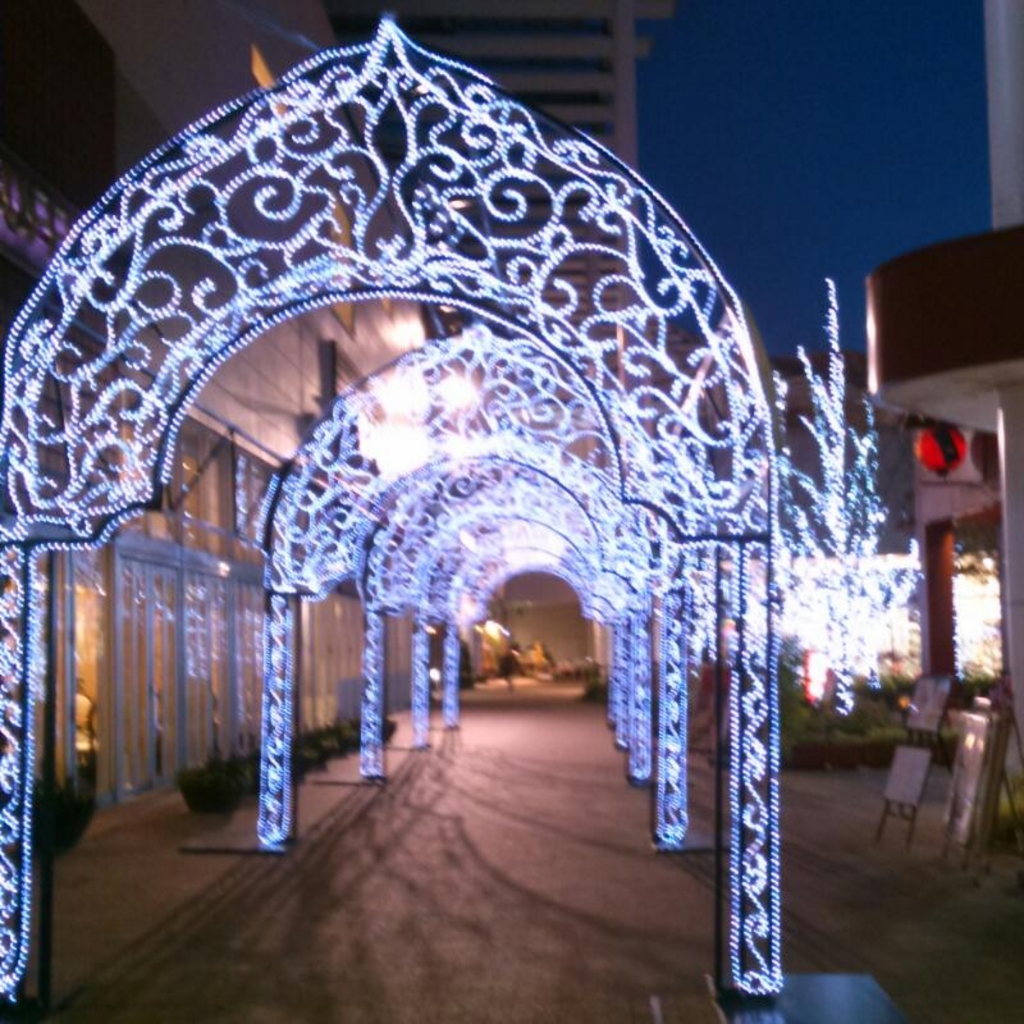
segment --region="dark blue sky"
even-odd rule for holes
[[[938,240],[987,230],[990,226],[982,0],[678,0],[674,21],[644,26],[656,37],[652,57],[637,64],[641,172],[678,210],[753,311],[770,352],[822,346],[826,275],[837,279],[844,348],[865,347],[864,279],[874,267],[894,256]]]

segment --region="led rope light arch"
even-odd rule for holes
[[[586,579],[592,601],[599,601],[599,567],[573,537],[535,519],[502,518],[496,528],[490,523],[487,530],[464,526],[456,532],[447,530],[439,536],[439,547],[447,541],[454,549],[444,550],[422,576],[420,589],[410,596],[420,616],[436,621],[448,621],[455,615],[464,626],[475,619],[461,620],[464,602],[482,608],[493,588],[490,581],[495,572],[525,564],[561,565],[578,579]],[[373,585],[386,589],[387,583],[382,581]],[[471,550],[462,546],[468,541],[472,542]]]
[[[329,302],[393,295],[477,308],[482,316],[516,324],[568,358],[603,393],[617,390],[617,376],[605,365],[615,326],[626,333],[624,370],[631,386],[612,413],[629,468],[673,475],[667,507],[679,522],[746,528],[765,515],[760,487],[770,442],[752,347],[739,305],[696,241],[660,199],[609,154],[522,106],[469,69],[421,51],[385,21],[372,44],[318,55],[283,78],[277,88],[222,106],[124,176],[74,227],[8,335],[1,437],[9,454],[1,475],[14,513],[0,536],[26,540],[48,523],[90,540],[129,510],[146,506],[170,471],[174,437],[191,397],[227,356],[273,323]],[[589,292],[565,278],[563,268],[581,258],[598,259],[609,267]],[[377,136],[398,126],[415,144],[399,166],[389,166]],[[64,413],[43,430],[37,405],[60,392]],[[44,471],[35,452],[44,447],[67,453],[55,469]],[[75,325],[80,321],[106,341],[99,353]],[[679,349],[669,329],[676,322],[693,342]],[[125,359],[124,373],[104,387],[117,358]],[[339,236],[340,217],[353,226],[351,245]],[[716,413],[712,392],[726,407]]]
[[[681,536],[771,537],[772,437],[754,353],[740,305],[696,240],[663,201],[603,148],[528,109],[467,68],[414,47],[387,21],[370,44],[320,54],[285,76],[277,87],[220,107],[128,172],[74,227],[7,336],[0,427],[0,557],[27,560],[29,548],[98,543],[138,510],[153,505],[170,474],[176,437],[193,397],[226,359],[276,323],[329,303],[391,296],[452,305],[496,325],[507,324],[561,356],[599,394],[622,394],[606,408],[622,464],[622,499],[660,509]],[[25,586],[1,609],[0,631],[22,638],[0,683],[3,720],[14,724],[0,760],[0,817],[11,821],[0,856],[0,941],[0,993],[14,994],[25,968],[29,893],[31,715],[18,716],[20,685],[37,671],[23,668],[39,596]],[[734,920],[734,981],[743,992],[772,992],[781,986],[777,904],[752,849],[735,862],[734,888],[744,893]],[[774,742],[774,680],[770,664],[741,682],[744,697],[769,710],[737,725],[734,746],[740,752]],[[774,784],[774,761],[755,757],[731,784],[740,810],[761,802],[770,824],[763,849],[771,848],[778,810],[763,798]],[[409,142],[402,159],[388,159],[382,138],[397,132]],[[571,277],[570,268],[588,260],[602,268],[597,282]],[[734,848],[745,842],[741,814],[733,823]],[[624,340],[621,360],[615,357],[616,334]]]
[[[458,550],[459,541],[472,518],[492,520],[509,515],[509,508],[522,510],[513,521],[522,524],[533,514],[545,509],[545,488],[537,488],[537,480],[546,482],[548,491],[555,485],[543,474],[532,478],[528,466],[500,463],[491,461],[475,476],[476,462],[461,466],[453,487],[446,479],[447,467],[413,475],[414,484],[404,480],[390,513],[390,521],[396,524],[401,536],[394,543],[375,538],[370,549],[371,580],[376,581],[366,587],[368,623],[378,621],[386,594],[388,609],[394,613],[411,612],[418,621],[441,620],[453,625],[458,619],[454,607],[446,614],[426,613],[421,595],[423,584],[419,555],[438,550]],[[382,648],[379,641],[370,636],[364,658],[363,744],[362,773],[369,778],[383,777],[380,749],[382,702],[379,660]],[[415,689],[419,711],[415,725],[422,746],[424,693],[421,650],[417,652]],[[443,514],[435,501],[424,502],[423,493],[449,498],[457,507],[464,503],[471,506],[471,515]],[[450,677],[445,689],[448,726],[457,720],[457,697]],[[500,565],[509,560],[508,538],[498,533],[499,550],[481,552]],[[584,575],[593,581],[592,591],[598,599],[603,593],[600,576],[595,567],[577,568],[576,577]],[[396,555],[391,563],[373,560],[378,551]],[[278,506],[276,522],[292,508],[286,503]],[[412,567],[403,566],[400,555],[414,554]],[[549,553],[545,565],[556,563],[562,555]],[[267,756],[282,743],[266,743]],[[469,576],[471,580],[483,574],[478,565]],[[268,794],[275,804],[283,801],[279,793]],[[321,592],[328,584],[322,579],[315,588]],[[410,530],[410,524],[418,521],[420,530]],[[336,524],[339,520],[331,514],[326,520]],[[410,502],[412,509],[403,509],[402,501]],[[489,499],[479,508],[482,493]],[[587,560],[578,554],[579,567]],[[465,587],[450,588],[457,594]],[[569,501],[568,508],[580,511]],[[590,525],[584,516],[580,523]]]
[[[587,405],[569,394],[543,358],[532,348],[513,344],[494,358],[491,333],[478,329],[469,336],[437,344],[429,354],[413,353],[341,395],[295,459],[267,505],[271,538],[287,538],[291,546],[272,544],[268,580],[274,588],[321,593],[351,572],[361,584],[371,617],[386,609],[424,619],[421,572],[415,564],[402,575],[383,559],[450,546],[439,537],[438,522],[443,506],[477,498],[487,490],[497,492],[483,512],[492,519],[518,507],[520,521],[544,505],[542,489],[516,499],[508,475],[533,473],[537,480],[553,483],[556,472],[574,484],[570,491],[563,480],[557,485],[579,503],[587,524],[593,522],[577,494],[585,494],[607,520],[619,503],[615,491],[615,461],[600,452],[612,450],[604,433],[592,427]],[[382,399],[398,382],[406,418],[410,396],[421,395],[415,426],[449,462],[420,468],[406,464],[396,482],[380,466],[383,455],[367,435],[369,424],[381,424]],[[369,778],[383,777],[380,736],[382,723],[381,644],[369,636],[364,660],[363,741],[362,773]],[[457,694],[450,676],[445,688],[448,725],[457,719]],[[421,649],[416,664],[416,703],[421,712],[425,703]],[[640,531],[632,521],[613,529],[636,549]],[[525,450],[546,469],[511,461],[508,453]],[[644,559],[631,550],[619,556],[635,569]],[[373,523],[381,519],[395,527],[380,537]],[[566,456],[582,447],[588,471],[580,472],[581,459]],[[452,403],[451,382],[463,384],[460,401]],[[597,466],[610,464],[612,481],[605,483]],[[266,757],[283,744],[268,737]],[[595,593],[602,593],[597,574],[591,569]],[[280,793],[266,794],[275,805],[284,802]],[[460,533],[464,517],[448,526]],[[299,579],[287,578],[294,566],[302,573]],[[421,737],[425,727],[418,716],[416,728]],[[455,613],[442,620],[455,623]]]
[[[592,566],[588,574],[598,595],[615,586],[615,569],[628,557],[636,587],[643,584],[644,551],[634,535],[623,542],[626,556],[617,556],[613,547],[621,538],[614,526],[587,515],[572,493],[571,481],[554,482],[542,471],[535,471],[531,465],[490,460],[462,465],[454,477],[442,471],[430,476],[427,488],[405,491],[396,501],[387,527],[374,535],[366,557],[366,590],[368,601],[407,611],[421,605],[425,595],[442,582],[444,566],[473,561],[471,550],[462,555],[467,541],[488,554],[501,556],[501,548],[543,544],[576,551],[579,558]],[[464,584],[471,587],[473,577],[461,574]]]
[[[406,490],[412,473],[441,461],[453,465],[489,456],[515,460],[528,446],[533,464],[561,477],[574,465],[587,468],[574,476],[580,495],[602,492],[604,506],[620,504],[621,485],[614,444],[602,422],[602,412],[592,396],[570,388],[565,369],[530,343],[498,339],[487,329],[478,327],[407,356],[340,395],[270,495],[265,517],[272,534],[266,546],[275,553],[274,589],[294,588],[315,593],[321,580],[332,580],[356,573],[352,559],[389,504],[393,483]],[[461,385],[459,401],[451,402],[452,384]]]

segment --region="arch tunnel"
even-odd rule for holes
[[[274,325],[335,303],[403,300],[421,304],[432,327],[428,342],[338,395],[271,482],[263,508],[266,608],[259,841],[280,846],[292,832],[293,647],[296,601],[316,599],[344,580],[356,585],[365,609],[362,773],[381,775],[381,637],[385,612],[446,628],[446,721],[454,725],[452,652],[458,633],[510,566],[529,564],[564,575],[586,593],[586,613],[614,631],[610,716],[638,783],[656,776],[658,840],[668,847],[686,842],[686,677],[704,652],[730,664],[731,969],[735,986],[748,994],[773,993],[781,987],[778,746],[771,621],[775,473],[770,413],[742,306],[696,239],[656,193],[600,146],[516,101],[471,69],[417,47],[387,20],[368,44],[318,54],[274,85],[213,111],[132,169],[75,225],[7,336],[0,435],[0,563],[4,577],[0,614],[2,856],[0,860],[0,990],[12,997],[27,966],[31,928],[33,707],[47,660],[41,637],[43,599],[37,554],[100,545],[126,520],[161,501],[184,416],[219,367]],[[423,731],[422,628],[414,632],[414,713]],[[650,621],[657,608],[664,668],[655,694],[650,668]],[[656,742],[650,724],[653,703],[660,707]]]

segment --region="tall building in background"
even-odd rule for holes
[[[437,327],[437,311],[397,301],[318,309],[272,329],[218,371],[181,430],[174,475],[161,504],[129,524],[101,551],[59,555],[58,768],[61,777],[92,777],[101,800],[115,801],[172,781],[178,769],[216,754],[244,753],[258,746],[263,612],[262,559],[255,530],[265,483],[341,389],[425,341]],[[141,4],[128,0],[42,0],[0,7],[0,331],[8,326],[72,223],[123,171],[207,111],[279,76],[318,48],[369,38],[381,9],[363,0],[186,0],[173,4]],[[635,60],[650,49],[635,20],[671,16],[674,4],[660,0],[516,4],[514,17],[505,3],[454,1],[388,4],[408,33],[426,45],[464,58],[492,74],[504,87],[609,145],[630,164],[636,156]],[[362,646],[362,610],[354,593],[337,592],[322,603],[302,605],[298,670],[301,728],[358,713]],[[410,623],[391,619],[387,633],[388,701],[393,709],[409,702]]]
[[[399,0],[387,5],[407,33],[432,50],[459,58],[491,75],[505,89],[548,114],[583,131],[612,150],[631,167],[637,164],[636,60],[649,54],[653,42],[637,28],[637,20],[668,19],[674,14],[675,0],[569,0],[555,4],[540,0],[525,0],[512,4],[491,0]],[[368,37],[379,15],[380,5],[369,0],[323,0],[334,31],[343,43]]]

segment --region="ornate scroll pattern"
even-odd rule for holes
[[[429,636],[423,624],[417,621],[413,633],[412,660],[411,711],[413,731],[413,748],[424,749],[429,746],[430,691],[429,666],[430,647]]]
[[[730,594],[736,627],[730,659],[733,681],[730,703],[732,745],[730,783],[732,809],[731,896],[731,958],[734,981],[747,993],[773,993],[782,986],[779,805],[778,766],[779,748],[775,659],[769,656],[772,642],[767,552],[762,545],[742,544],[733,549],[734,562],[730,571]]]
[[[629,578],[638,570],[629,530],[649,540],[639,564],[662,580],[672,555],[657,529],[670,523],[673,536],[770,537],[772,458],[770,418],[742,308],[696,240],[656,194],[600,147],[531,111],[469,69],[421,50],[385,21],[370,44],[318,55],[286,76],[275,89],[220,107],[129,172],[75,225],[6,338],[0,418],[0,542],[95,541],[154,498],[171,471],[175,439],[190,402],[222,362],[278,321],[330,303],[392,296],[449,306],[490,325],[494,345],[471,345],[472,358],[531,345],[552,363],[512,358],[506,374],[489,363],[486,376],[511,392],[487,408],[517,410],[507,422],[462,420],[436,436],[478,446],[451,452],[452,459],[510,457],[495,438],[546,434],[542,468],[558,480],[574,459],[603,483],[586,497],[612,502],[609,532],[598,578]],[[741,892],[736,983],[747,992],[777,990],[778,921],[772,846],[777,821],[773,676],[740,663],[732,748],[738,764],[734,889]],[[389,481],[414,475],[360,444],[378,426],[372,394],[338,434],[334,451],[349,453],[344,488],[318,470],[295,484],[295,564],[284,577],[311,592],[354,572],[392,494]],[[261,827],[271,843],[286,836],[292,808],[285,778],[287,743],[271,726],[291,710],[290,614],[285,603],[270,616],[264,727],[270,749],[261,768]],[[30,809],[25,796],[6,807],[8,829],[29,849]],[[7,652],[19,662],[7,685],[27,687],[32,636]],[[27,915],[27,891],[13,874],[0,882],[12,914]],[[302,538],[341,537],[318,565]],[[14,939],[4,952],[19,976],[25,960]],[[319,532],[330,515],[341,515],[343,528]],[[621,504],[651,511],[630,520]],[[543,386],[526,380],[533,365]]]
[[[383,779],[385,775],[383,749],[384,659],[385,655],[384,642],[385,619],[383,615],[369,610],[365,616],[363,663],[363,684],[361,706],[361,729],[360,774],[365,779]]]
[[[472,587],[468,586],[461,591],[464,602],[468,597],[468,605],[475,606],[479,614],[474,617],[466,616],[465,623],[480,621],[495,593],[513,577],[528,573],[544,573],[561,579],[573,588],[579,600],[583,616],[600,622],[604,620],[601,607],[587,591],[593,580],[578,560],[552,554],[543,550],[522,548],[510,550],[492,558],[477,569],[465,570],[467,577],[474,580]],[[460,593],[457,579],[451,590],[451,604],[455,604],[455,596]]]
[[[602,618],[601,597],[595,593],[597,569],[592,551],[586,547],[586,534],[573,535],[536,518],[503,518],[499,509],[490,519],[460,519],[458,530],[439,530],[434,560],[424,565],[417,600],[432,621],[458,621],[462,627],[482,620],[494,591],[512,576],[528,572],[544,572],[564,578],[580,594],[581,608],[585,617]],[[374,583],[372,590],[387,593],[386,583]],[[532,515],[543,514],[544,508],[533,510]]]
[[[669,591],[663,599],[661,621],[661,668],[659,682],[659,732],[656,800],[655,809],[655,842],[662,849],[679,849],[684,842],[688,823],[687,790],[687,706],[689,667],[689,647],[687,641],[687,630],[691,627],[693,603],[690,590],[684,586],[683,593]]]
[[[443,646],[442,687],[443,685],[442,710],[445,729],[455,729],[459,727],[460,717],[459,682],[460,655],[461,653],[458,629],[455,623],[449,622],[446,627]]]
[[[301,589],[310,593],[358,571],[355,559],[370,532],[386,521],[405,521],[388,513],[395,494],[420,489],[422,472],[435,472],[439,464],[456,468],[486,459],[528,462],[558,480],[571,473],[578,500],[596,505],[595,513],[605,522],[624,515],[617,459],[598,401],[561,361],[530,343],[500,338],[481,326],[408,355],[336,398],[328,415],[305,442],[275,489],[270,516],[269,545],[274,555],[270,584],[275,589]],[[636,547],[636,528],[624,527]],[[663,524],[649,531],[660,536]]]
[[[479,582],[491,572],[484,567],[495,560],[513,567],[521,560],[538,561],[528,552],[546,552],[548,565],[571,562],[573,573],[589,580],[583,599],[590,613],[623,605],[629,592],[640,589],[648,578],[650,557],[639,528],[637,516],[595,490],[593,478],[584,473],[563,473],[559,480],[531,465],[538,456],[525,448],[516,461],[489,459],[434,466],[417,474],[415,485],[396,490],[382,527],[370,537],[360,575],[368,603],[397,613],[413,610],[435,621],[457,613],[457,603],[463,596],[478,603]]]
[[[649,781],[652,768],[652,729],[651,706],[652,666],[649,623],[650,605],[646,603],[634,610],[629,619],[630,642],[629,646],[630,660],[631,702],[628,777],[635,784],[644,784]]]
[[[31,926],[32,858],[32,782],[34,774],[33,731],[34,679],[39,668],[40,622],[39,580],[33,556],[17,548],[0,548],[0,724],[0,999],[13,1000],[27,964]]]
[[[607,669],[607,696],[606,719],[609,729],[615,731],[618,714],[619,686],[618,646],[615,639],[617,630],[613,615],[609,615],[601,620],[608,630],[609,649],[609,663]]]
[[[262,727],[259,813],[257,827],[258,839],[265,845],[275,847],[291,839],[294,795],[291,769],[292,761],[291,753],[294,724],[293,610],[286,596],[270,594],[264,622],[264,683],[262,703]]]
[[[618,681],[615,685],[616,700],[615,711],[615,746],[622,751],[629,750],[630,740],[630,721],[633,714],[633,661],[630,652],[631,635],[629,615],[624,613],[621,618],[616,618],[611,637],[611,657],[612,669]]]
[[[622,450],[626,490],[658,504],[681,527],[741,531],[764,526],[768,457],[767,408],[741,306],[690,232],[657,195],[601,148],[521,104],[469,69],[419,49],[386,20],[369,44],[319,54],[284,77],[277,87],[220,107],[127,173],[73,228],[11,331],[7,345],[0,447],[7,455],[0,477],[12,517],[0,529],[2,538],[25,539],[56,523],[87,539],[150,499],[171,468],[174,437],[189,400],[229,354],[284,317],[333,301],[395,295],[467,308],[496,324],[509,323],[563,357],[601,394],[622,394],[608,411]],[[588,263],[602,268],[596,277],[575,272]],[[625,342],[618,379],[616,332]]]

